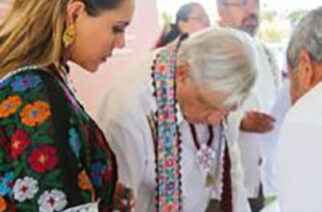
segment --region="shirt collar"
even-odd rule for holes
[[[184,121],[184,118],[179,105],[177,102],[176,106],[177,112],[176,114],[178,126],[179,125]]]

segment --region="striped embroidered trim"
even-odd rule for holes
[[[156,175],[156,212],[178,212],[182,210],[181,205],[181,188],[180,155],[181,151],[180,146],[180,138],[177,121],[176,99],[175,88],[176,62],[177,52],[180,42],[179,42],[174,45],[171,45],[161,50],[154,62],[152,69],[152,76],[153,80],[154,94],[157,104],[157,110],[155,115],[156,119],[155,127],[156,131],[155,141]]]

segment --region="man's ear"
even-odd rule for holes
[[[313,66],[313,62],[307,50],[303,48],[299,51],[298,58],[299,63],[298,66],[298,71],[300,71],[299,75],[300,79],[301,82],[305,89],[309,89],[315,81],[315,74]]]
[[[189,76],[190,72],[190,67],[188,63],[184,62],[179,62],[179,63],[176,70],[176,80],[181,83],[185,83]]]

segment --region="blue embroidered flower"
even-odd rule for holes
[[[164,142],[165,148],[171,148],[172,146],[172,144],[171,135],[169,131],[165,131],[167,132],[164,132]]]
[[[2,80],[0,83],[0,89],[4,88],[5,86],[5,84]]]
[[[93,163],[91,168],[91,172],[93,183],[96,185],[101,185],[102,183],[102,177],[104,173],[105,166],[100,162],[95,162],[97,163]]]
[[[11,187],[10,186],[10,185],[13,181],[13,174],[12,172],[8,172],[10,173],[6,173],[3,177],[0,177],[0,195],[3,196],[7,195],[7,194],[11,195],[12,191]]]
[[[79,136],[77,132],[74,128],[73,128],[69,130],[69,144],[72,150],[77,157],[79,157],[81,147],[80,144],[79,140]]]
[[[0,81],[0,89],[5,88],[3,87],[7,86],[8,82],[8,79],[7,79]]]
[[[20,77],[20,76],[11,83],[11,86],[14,91],[18,91],[22,92],[25,91],[30,88],[37,86],[41,81],[40,77],[36,76],[28,76]]]

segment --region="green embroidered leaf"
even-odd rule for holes
[[[14,169],[13,172],[13,176],[14,178],[18,178],[21,174],[22,171],[24,167],[23,164],[18,161],[14,161],[13,165]]]
[[[46,121],[42,123],[39,127],[40,129],[38,130],[46,131],[47,132],[50,126],[50,122],[48,121]]]
[[[91,201],[91,196],[89,192],[83,191],[81,193],[82,198],[86,201]]]
[[[34,144],[52,144],[53,142],[52,138],[45,134],[36,134],[32,135],[32,140]]]
[[[4,162],[5,150],[1,145],[0,147],[0,164],[3,164]]]
[[[48,181],[55,181],[56,179],[56,182],[58,178],[61,173],[61,170],[57,169],[56,169],[52,171],[51,171],[46,175],[45,180]]]
[[[42,186],[47,189],[55,188],[56,189],[62,189],[63,186],[62,185],[60,176],[61,172],[59,169],[55,169],[57,170],[50,171],[49,173],[42,176],[41,177],[40,181],[42,182]]]
[[[1,121],[1,125],[4,126],[11,126],[15,124],[15,121],[10,118],[6,118],[2,120]]]
[[[16,206],[19,212],[20,211],[36,211],[34,210],[36,206],[33,202],[34,201],[29,200],[25,200],[25,201],[19,204],[16,204]],[[36,212],[38,209],[37,207]]]
[[[0,167],[0,172],[4,172],[8,171],[11,167],[10,164],[2,164],[1,162]]]

